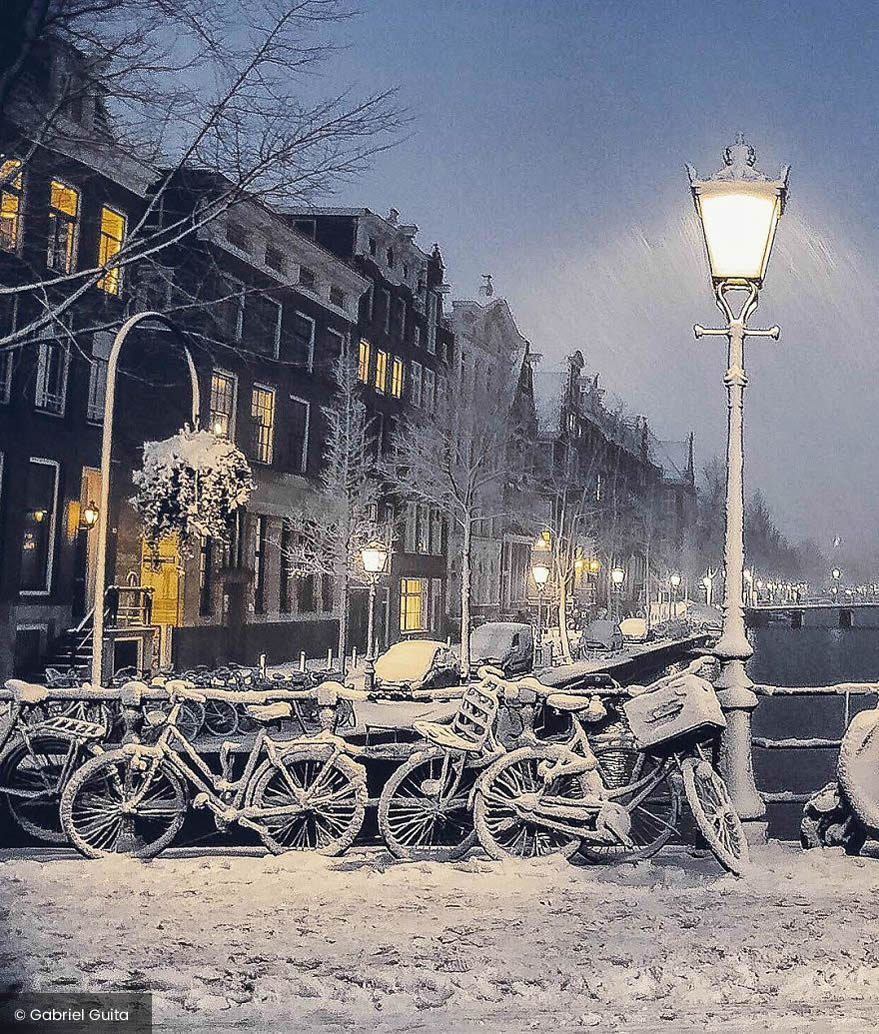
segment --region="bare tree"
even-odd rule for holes
[[[339,657],[343,660],[347,651],[349,602],[352,584],[365,584],[366,578],[361,559],[361,549],[372,541],[381,541],[390,551],[393,535],[393,522],[379,520],[382,486],[376,461],[376,449],[365,404],[362,400],[356,362],[344,352],[334,367],[337,387],[334,398],[322,411],[326,427],[324,458],[319,490],[313,499],[288,513],[284,521],[284,542],[280,545],[290,569],[297,575],[331,575],[335,582],[339,607]]]
[[[115,270],[158,261],[163,251],[196,234],[230,209],[249,202],[288,206],[309,203],[340,180],[364,168],[375,154],[391,144],[404,119],[388,90],[357,99],[346,89],[321,97],[316,73],[337,47],[327,33],[350,15],[345,0],[13,0],[0,51],[0,154],[5,155],[0,187],[12,187],[45,150],[125,165],[146,189],[146,200],[136,217],[131,217],[120,249],[68,271],[48,270],[21,252],[23,269],[16,282],[0,285],[0,296],[26,296],[33,304],[20,307],[16,330],[0,329],[0,348],[15,346],[61,330],[64,317],[89,289]],[[215,174],[215,188],[199,203],[168,217],[163,208],[168,191],[180,185],[181,174],[192,169]]]
[[[440,509],[448,522],[450,542],[455,531],[460,533],[461,582],[460,587],[461,623],[461,662],[464,676],[469,675],[473,540],[481,524],[504,516],[503,489],[507,476],[511,426],[509,386],[499,379],[490,386],[463,385],[455,375],[447,387],[438,391],[438,404],[425,400],[433,412],[428,412],[420,419],[408,419],[400,429],[386,473],[400,495]]]

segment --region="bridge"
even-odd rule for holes
[[[793,628],[812,627],[830,628],[834,627],[843,628],[859,627],[879,629],[879,599],[839,602],[820,600],[808,600],[796,603],[763,603],[745,607],[745,619],[749,627],[763,627],[772,623],[781,623]]]

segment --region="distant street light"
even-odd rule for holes
[[[753,331],[745,325],[758,305],[758,293],[765,276],[779,218],[783,211],[787,192],[788,168],[783,169],[778,180],[770,180],[755,168],[756,152],[739,133],[734,144],[724,151],[724,167],[707,180],[699,179],[693,166],[688,166],[690,186],[702,230],[716,304],[725,317],[727,326],[710,330],[698,325],[693,328],[697,338],[712,335],[728,338],[728,368],[724,377],[728,398],[728,420],[724,606],[722,632],[714,651],[722,664],[716,687],[728,721],[721,748],[721,766],[736,810],[743,820],[762,820],[766,810],[754,783],[751,749],[751,713],[758,703],[744,665],[753,652],[746,635],[743,604],[744,530],[743,439],[743,396],[747,380],[744,367],[744,341],[746,336],[779,337],[779,327]],[[733,307],[733,297],[744,294],[737,311]]]
[[[673,573],[670,577],[669,581],[673,591],[672,594],[672,617],[676,617],[677,590],[681,582],[681,576],[677,573]]]
[[[620,567],[614,567],[611,572],[611,578],[615,591],[616,600],[615,613],[616,622],[619,622],[621,614],[621,600],[622,584],[625,578],[625,572]]]
[[[541,560],[539,560],[532,565],[532,576],[535,582],[538,593],[537,620],[537,640],[542,649],[543,621],[543,596],[551,573],[548,565]]]
[[[367,633],[367,653],[365,661],[364,688],[367,692],[374,688],[375,667],[374,646],[374,621],[375,603],[377,583],[380,576],[384,571],[387,563],[388,553],[386,546],[379,542],[373,542],[361,549],[361,560],[369,581],[368,624]]]

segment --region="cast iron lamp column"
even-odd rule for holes
[[[747,322],[755,310],[787,192],[788,166],[777,180],[770,180],[755,168],[756,153],[739,133],[735,144],[724,151],[724,167],[707,180],[700,180],[691,166],[687,166],[691,189],[703,234],[716,301],[727,326],[711,329],[695,325],[694,336],[725,336],[728,341],[728,362],[725,376],[728,410],[725,572],[722,633],[714,651],[722,666],[715,686],[728,723],[721,740],[720,765],[737,812],[750,828],[752,839],[765,839],[765,807],[754,783],[751,742],[751,714],[758,703],[744,665],[753,652],[746,634],[743,603],[744,535],[743,435],[743,398],[747,380],[744,364],[744,337],[779,337],[777,325],[765,330],[748,329]]]
[[[374,542],[365,547],[361,551],[361,560],[369,581],[368,623],[367,634],[367,654],[365,659],[364,680],[364,690],[370,692],[374,688],[375,668],[374,645],[374,624],[375,602],[378,579],[385,569],[388,557],[388,550],[382,543]]]
[[[537,620],[537,638],[540,649],[540,663],[544,665],[543,648],[543,598],[550,574],[550,567],[545,563],[537,562],[532,565],[532,576],[537,587],[538,595]]]

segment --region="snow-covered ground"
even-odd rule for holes
[[[97,863],[71,858],[42,861],[0,854],[0,983],[32,989],[153,990],[157,1030],[222,1032],[241,1029],[266,1034],[346,1030],[435,1034],[569,1030],[626,1031],[874,1031],[879,1013],[879,859],[852,859],[834,851],[804,853],[790,844],[756,849],[753,876],[743,881],[722,874],[713,860],[668,850],[652,863],[614,868],[582,868],[555,860],[526,866],[488,862],[477,855],[455,864],[403,864],[369,848],[334,859],[297,855],[169,855],[147,864],[120,859]]]

